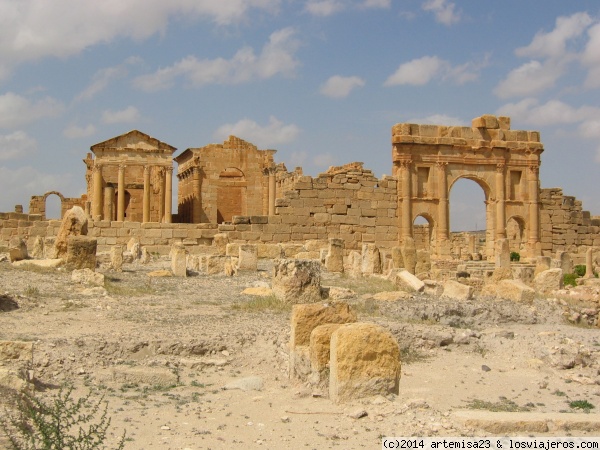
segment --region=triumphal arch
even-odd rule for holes
[[[472,179],[481,187],[485,195],[486,213],[486,256],[493,257],[495,239],[507,238],[507,225],[509,221],[517,224],[524,237],[526,256],[541,255],[540,234],[540,185],[539,178],[540,156],[544,149],[538,131],[510,130],[510,118],[485,115],[473,120],[471,127],[424,125],[404,123],[396,124],[392,130],[392,147],[393,173],[399,181],[398,200],[399,234],[402,241],[412,237],[414,220],[421,215],[429,222],[432,256],[442,259],[451,258],[449,219],[449,192],[455,182],[462,178]]]

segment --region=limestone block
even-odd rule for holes
[[[55,244],[56,238],[53,236],[49,237],[45,237],[43,246],[44,250],[44,258],[49,259],[57,259],[56,252]]]
[[[43,259],[44,257],[44,239],[40,236],[36,236],[33,241],[32,247],[30,252],[29,253],[32,258],[39,259]]]
[[[123,246],[119,245],[111,247],[111,268],[116,271],[121,271],[124,259],[123,254]]]
[[[83,236],[87,235],[88,229],[88,221],[84,211],[81,207],[75,206],[66,212],[62,220],[55,242],[56,253],[55,258],[64,258],[67,256],[68,238],[70,236]]]
[[[239,247],[237,270],[244,271],[257,271],[258,251],[257,245],[253,244],[240,244]]]
[[[329,245],[327,253],[325,257],[325,268],[330,272],[335,272],[340,273],[344,272],[343,258],[344,252],[344,242],[342,239],[330,238],[329,241]]]
[[[280,244],[257,244],[258,254],[258,258],[278,259],[282,257],[282,248]]]
[[[417,260],[415,268],[415,274],[427,273],[431,270],[430,251],[423,249],[417,250]]]
[[[406,270],[410,272],[411,274],[415,274],[416,265],[417,261],[416,248],[414,240],[412,237],[407,237],[405,236],[401,247],[402,251],[402,257],[404,262],[404,266]]]
[[[563,288],[563,273],[562,269],[558,268],[553,268],[539,273],[534,280],[534,286],[536,291],[544,294],[548,294],[556,290]]]
[[[404,291],[409,292],[423,292],[425,287],[425,283],[405,269],[393,269],[389,274],[388,278],[395,283],[398,288]]]
[[[272,284],[272,288],[275,295],[281,302],[294,304],[301,303],[313,303],[321,300],[320,271],[320,262],[317,260],[298,260],[283,259],[275,261],[274,266]]]
[[[361,268],[361,272],[368,275],[373,274],[377,274],[382,273],[382,269],[379,248],[374,245],[376,244],[362,244],[362,251],[361,255],[362,259]]]
[[[312,371],[320,374],[329,367],[330,355],[330,345],[331,335],[343,324],[339,323],[330,323],[317,326],[312,331],[310,335],[309,351],[311,367]]]
[[[533,302],[535,295],[535,290],[519,280],[503,280],[496,284],[496,293],[497,297],[518,302]]]
[[[340,303],[326,304],[317,303],[313,304],[300,304],[294,305],[292,309],[291,322],[289,373],[290,378],[306,379],[310,373],[310,353],[309,349],[311,333],[317,327],[321,325],[333,323],[348,323],[356,321],[356,316],[347,303],[339,302]]]
[[[9,258],[11,262],[19,261],[27,259],[28,255],[27,246],[24,240],[17,236],[15,236],[10,239],[9,244]]]
[[[398,394],[401,366],[399,345],[392,334],[379,325],[367,323],[353,323],[343,325],[333,332],[330,344],[330,373],[329,394],[331,399],[336,403],[348,401],[369,396],[380,395]]]
[[[400,246],[395,246],[393,247],[392,248],[392,257],[393,267],[391,268],[403,268],[404,266],[404,262],[402,254],[402,250]]]
[[[84,235],[69,235],[67,238],[66,258],[65,265],[68,270],[81,269],[88,268],[95,271],[96,265],[96,258],[97,242],[96,238],[88,237]]]
[[[209,275],[221,274],[224,273],[225,265],[226,262],[230,261],[230,257],[222,255],[208,255],[206,258],[206,267],[205,272]]]
[[[512,268],[512,274],[514,279],[518,279],[529,285],[533,282],[534,278],[534,267],[523,266],[521,267],[517,266]]]
[[[496,239],[495,244],[495,268],[501,268],[510,267],[510,254],[509,239]]]
[[[226,255],[226,248],[229,241],[228,238],[228,234],[224,233],[219,233],[214,235],[213,240],[213,246],[216,247],[216,253],[219,255]]]
[[[72,271],[71,278],[71,282],[82,284],[96,286],[104,286],[105,278],[104,274],[98,273],[88,268],[82,269],[76,269]]]
[[[447,280],[444,285],[444,290],[442,294],[442,298],[446,298],[456,300],[460,300],[462,301],[471,299],[473,294],[473,288],[470,286],[461,283],[454,280]]]
[[[178,245],[174,245],[171,250],[171,269],[174,276],[181,277],[187,277],[187,253],[185,248],[182,243]]]
[[[373,295],[372,294],[372,299],[378,301],[383,301],[394,302],[402,300],[410,299],[411,295],[404,291],[385,291],[383,292],[379,292]]]
[[[24,260],[13,262],[13,266],[17,267],[25,265],[33,265],[38,267],[49,268],[57,268],[64,264],[64,261],[61,259],[41,259],[39,260]]]
[[[551,258],[547,256],[540,256],[536,257],[536,265],[534,273],[534,277],[538,275],[538,274],[551,268],[552,262],[551,263]]]
[[[0,341],[0,361],[20,360],[23,361],[32,361],[33,357],[33,342],[17,341]]]

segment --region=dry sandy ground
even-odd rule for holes
[[[126,431],[126,449],[287,448],[291,449],[356,448],[381,448],[381,436],[430,436],[537,435],[548,426],[547,435],[600,436],[600,373],[600,329],[566,324],[560,302],[540,298],[530,305],[481,300],[454,302],[418,295],[409,300],[389,302],[370,299],[375,292],[394,289],[386,281],[375,279],[358,280],[324,274],[323,285],[351,288],[355,293],[346,300],[358,311],[359,320],[380,323],[396,336],[402,349],[403,359],[399,396],[369,398],[344,405],[331,404],[325,393],[288,379],[289,308],[274,308],[272,304],[241,293],[245,288],[270,281],[267,265],[256,273],[232,277],[195,275],[184,278],[151,278],[146,273],[169,265],[161,259],[148,265],[125,265],[123,272],[104,271],[107,277],[106,290],[72,284],[69,273],[54,270],[38,271],[14,268],[7,262],[0,263],[0,292],[5,310],[0,312],[0,340],[35,341],[34,368],[38,383],[47,387],[38,395],[52,395],[63,382],[74,383],[78,397],[91,390],[108,400],[113,438]],[[230,383],[259,376],[264,384],[261,390],[222,389]],[[597,407],[587,414],[570,407],[570,401],[584,400]],[[360,410],[368,414],[360,419],[351,417]]]

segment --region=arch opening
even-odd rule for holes
[[[470,176],[465,176],[455,179],[450,188],[449,203],[450,235],[452,246],[451,250],[453,257],[463,260],[493,258],[493,250],[488,247],[493,244],[493,225],[490,212],[491,204],[487,201],[489,197],[489,187],[480,179]]]
[[[48,193],[45,198],[45,216],[46,220],[60,220],[62,217],[62,198],[56,193]]]
[[[434,248],[435,227],[433,218],[427,214],[418,214],[413,221],[413,234],[416,250],[426,250],[430,253]]]

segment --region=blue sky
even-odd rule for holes
[[[597,1],[546,0],[542,2],[507,0],[499,2],[432,0],[145,0],[94,1],[74,0],[0,0],[0,211],[11,211],[16,203],[28,207],[30,196],[56,189],[66,196],[79,197],[85,190],[83,159],[90,146],[135,128],[182,150],[222,141],[232,133],[263,148],[277,148],[276,160],[291,169],[300,164],[308,175],[316,175],[331,166],[360,160],[378,176],[391,173],[391,127],[399,122],[469,125],[472,118],[485,114],[511,115],[513,129],[540,130],[545,149],[541,170],[542,187],[563,187],[565,194],[578,197],[593,214],[600,214],[600,198],[597,194],[600,157],[600,6]],[[457,182],[451,193],[452,228],[484,228],[483,191],[472,181]]]

